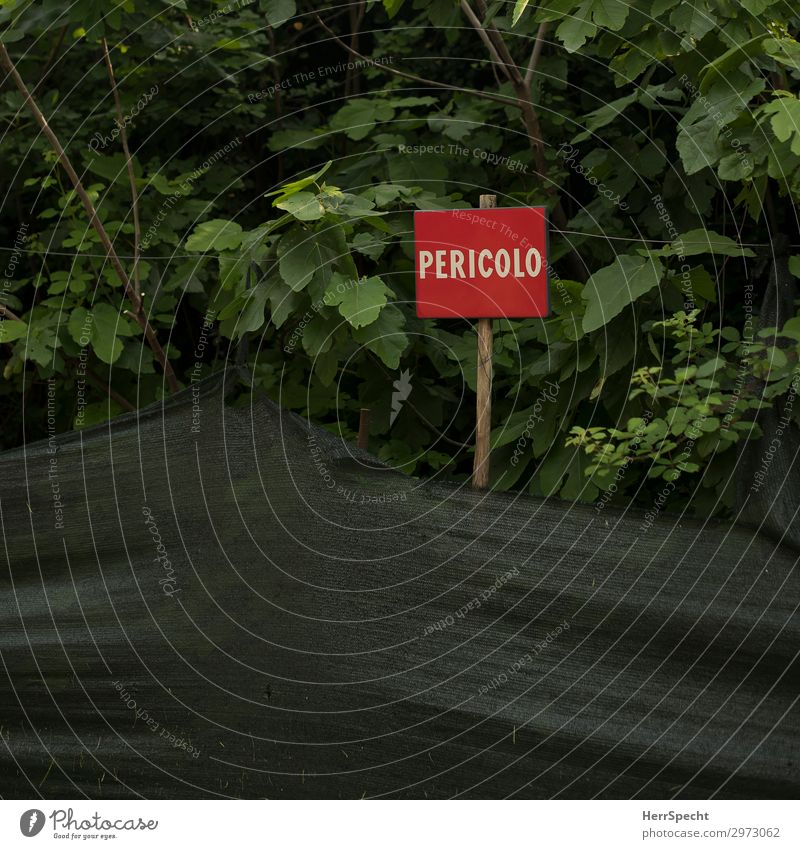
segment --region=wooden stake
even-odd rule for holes
[[[492,319],[481,317],[478,321],[477,369],[476,384],[476,425],[474,462],[472,480],[472,487],[477,490],[487,489],[489,484],[490,463],[492,362],[493,340]],[[495,195],[480,195],[480,209],[495,208],[497,199]]]

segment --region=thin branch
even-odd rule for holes
[[[416,75],[407,73],[375,61],[359,52],[353,50],[329,28],[317,14],[316,19],[321,26],[330,36],[333,40],[349,53],[364,62],[396,76],[429,86],[471,95],[507,106],[518,106],[517,101],[511,98],[448,84],[420,77]]]
[[[134,231],[134,262],[133,266],[134,288],[137,297],[141,297],[140,270],[139,266],[141,233],[138,204],[138,194],[133,163],[129,148],[126,129],[119,94],[106,38],[102,37],[102,42],[105,60],[110,82],[117,115],[117,122],[120,129],[120,137],[126,161],[131,193]]]
[[[151,326],[141,308],[141,297],[134,289],[128,276],[123,267],[107,233],[92,203],[60,142],[25,85],[7,51],[5,44],[0,40],[0,63],[12,79],[36,121],[49,142],[70,179],[79,198],[88,215],[92,226],[98,235],[110,262],[123,286],[124,292],[133,306],[133,314],[161,366],[171,392],[177,392],[179,388],[173,369]]]
[[[500,57],[491,39],[475,14],[472,8],[467,0],[460,0],[461,7],[472,25],[476,30],[487,48],[494,63],[499,67],[506,79],[511,80],[511,75],[505,63]]]
[[[523,82],[523,78],[501,35],[495,27],[486,28],[479,20],[470,7],[471,16],[470,21],[475,28],[484,33],[491,42],[506,69],[506,73],[513,84],[517,85]],[[484,19],[487,13],[485,3],[479,2],[479,8]],[[468,0],[461,0],[462,6],[469,6]]]
[[[87,378],[99,388],[105,391],[111,399],[117,402],[124,409],[130,412],[136,412],[136,407],[132,404],[98,375],[88,368],[85,371]]]
[[[351,0],[349,7],[351,32],[350,45],[352,50],[357,51],[359,47],[360,30],[366,10],[366,4],[365,0]],[[345,78],[345,96],[357,95],[360,90],[360,69],[357,65],[351,68],[349,66]]]
[[[531,88],[531,79],[542,48],[535,44],[525,76],[521,74],[500,32],[494,28],[487,29],[476,16],[467,0],[461,0],[461,5],[472,25],[485,43],[490,39],[493,49],[490,55],[499,57],[514,89],[516,100],[515,105],[519,108],[533,154],[536,170],[540,177],[543,189],[553,200],[552,217],[558,228],[565,230],[568,220],[553,185],[548,183],[548,168],[539,118],[533,103]],[[575,278],[583,282],[587,277],[584,265],[576,251],[571,248],[568,257]],[[480,12],[485,19],[487,11],[484,0],[476,0]],[[543,40],[544,32],[540,26],[537,36],[537,43]]]
[[[549,22],[542,22],[539,27],[535,39],[528,66],[524,78],[525,83],[530,86],[533,76],[536,71],[545,41],[545,37],[549,27]]]
[[[0,318],[6,319],[6,317],[16,321],[24,321],[18,316],[4,304],[0,304]]]

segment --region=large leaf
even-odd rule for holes
[[[690,176],[717,163],[725,150],[719,139],[720,135],[720,126],[711,116],[679,132],[676,142],[676,147],[680,155],[686,174]]]
[[[359,140],[366,138],[374,128],[376,123],[390,120],[394,114],[394,107],[385,100],[360,98],[351,101],[336,113],[330,123],[331,128],[344,132],[350,139]]]
[[[776,98],[762,110],[771,116],[770,123],[777,139],[782,142],[787,142],[791,137],[791,152],[800,157],[800,100],[792,96]]]
[[[663,267],[657,258],[623,255],[618,257],[613,264],[594,273],[587,282],[583,292],[583,298],[588,302],[583,319],[583,330],[588,333],[606,324],[629,304],[658,285],[663,273]]]
[[[379,277],[375,276],[358,279],[346,279],[342,274],[334,273],[331,278],[324,299],[326,305],[337,306],[341,315],[355,328],[363,327],[377,320],[382,308],[386,305],[390,291]]]
[[[311,249],[314,239],[313,235],[302,229],[288,231],[281,239],[278,246],[279,270],[282,278],[292,290],[298,292],[305,288],[310,282],[317,268]]]
[[[187,241],[186,246],[188,251],[220,251],[234,249],[240,245],[242,238],[242,229],[240,225],[233,221],[221,219],[214,219],[199,224]]]
[[[7,317],[0,319],[0,344],[11,342],[16,340],[26,335],[28,331],[28,325],[23,321],[12,320]]]
[[[399,367],[401,357],[408,346],[408,338],[403,331],[405,324],[405,318],[402,312],[393,305],[389,305],[380,312],[378,319],[366,327],[353,330],[353,338],[358,342],[374,353],[389,367],[394,369]]]
[[[301,191],[286,197],[275,203],[276,206],[284,210],[299,220],[304,221],[311,221],[321,219],[325,213],[325,209],[316,194],[309,192]]]
[[[295,0],[261,0],[261,9],[265,12],[265,16],[270,26],[277,28],[296,15],[296,5]]]
[[[743,256],[754,257],[753,250],[739,246],[733,239],[710,230],[699,228],[684,233],[671,243],[665,246],[658,252],[660,256],[682,256],[686,257],[709,253],[734,257]]]

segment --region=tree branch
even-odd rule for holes
[[[534,159],[535,166],[545,192],[553,201],[552,213],[553,221],[559,229],[564,230],[568,221],[554,187],[548,180],[548,168],[539,118],[532,101],[531,82],[542,47],[544,31],[540,25],[525,77],[521,74],[501,34],[495,28],[487,29],[476,16],[467,0],[461,0],[461,5],[472,25],[485,43],[490,39],[493,49],[491,53],[502,60],[506,75],[510,80],[516,95],[516,105],[519,109],[525,126]],[[583,281],[587,279],[586,267],[572,247],[568,255],[572,271],[578,281]],[[486,17],[486,6],[484,0],[476,0],[482,15]]]
[[[117,122],[120,129],[120,137],[125,157],[132,198],[132,212],[134,228],[134,263],[133,267],[134,289],[136,296],[140,298],[141,294],[139,261],[140,255],[140,241],[141,235],[138,204],[138,194],[133,163],[129,148],[126,129],[116,82],[107,41],[104,36],[102,40],[104,55],[117,114]]]
[[[535,39],[528,66],[524,78],[525,83],[530,86],[540,58],[545,40],[546,35],[549,27],[549,22],[542,22],[539,27]]]
[[[136,412],[136,407],[132,404],[98,375],[88,368],[85,371],[87,378],[96,386],[106,392],[111,399],[114,400],[124,409],[130,412]]]
[[[349,53],[364,62],[396,76],[429,86],[472,95],[476,97],[500,103],[506,106],[518,106],[517,101],[511,98],[471,89],[465,88],[420,77],[416,75],[407,73],[377,62],[354,50],[335,34],[317,14],[316,19],[321,26],[330,36],[333,40]]]
[[[156,358],[160,363],[171,392],[177,392],[179,388],[174,372],[158,339],[141,308],[141,297],[134,289],[128,276],[123,267],[107,233],[92,203],[60,142],[32,97],[9,55],[4,43],[0,40],[0,63],[14,82],[37,123],[53,149],[70,179],[95,231],[98,235],[110,262],[123,286],[124,292],[134,308],[132,312]]]
[[[505,63],[500,57],[491,39],[475,14],[472,8],[467,0],[460,0],[460,5],[473,27],[475,28],[488,50],[492,59],[502,72],[505,77],[510,81],[511,77],[508,69]]]

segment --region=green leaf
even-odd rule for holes
[[[609,103],[591,112],[582,119],[581,125],[586,129],[577,135],[572,141],[576,143],[589,138],[593,132],[617,119],[629,105],[636,101],[638,94],[634,93]]]
[[[782,142],[787,142],[791,137],[791,152],[800,157],[800,100],[794,97],[781,97],[766,105],[763,110],[765,114],[771,114],[771,125],[777,139]]]
[[[325,304],[329,306],[337,306],[341,315],[355,328],[363,327],[374,322],[387,302],[387,297],[390,291],[379,277],[375,276],[358,279],[348,279],[335,272],[332,276],[324,297]]]
[[[663,273],[663,267],[658,259],[650,257],[646,258],[637,256],[620,255],[613,264],[594,273],[587,282],[582,295],[587,302],[587,306],[583,321],[583,330],[588,333],[606,324],[629,304],[658,285]]]
[[[515,6],[513,11],[512,20],[512,26],[516,26],[529,4],[530,0],[516,0]]]
[[[310,192],[301,191],[273,204],[286,211],[299,220],[304,221],[309,221],[321,219],[325,213],[325,209],[317,195]]]
[[[697,2],[683,2],[671,13],[670,21],[677,32],[686,35],[681,47],[685,50],[690,50],[694,48],[694,44],[715,28],[717,21],[716,17],[711,13],[709,4]]]
[[[312,358],[329,351],[333,343],[333,335],[339,325],[338,321],[322,313],[318,313],[306,325],[303,331],[302,343],[305,350]]]
[[[0,344],[14,341],[26,335],[28,331],[28,327],[27,322],[10,319],[6,317],[0,320]]]
[[[310,282],[317,268],[311,249],[314,238],[313,235],[302,229],[288,231],[281,239],[278,245],[279,269],[282,278],[294,292],[298,292],[305,288]]]
[[[693,256],[708,253],[736,257],[742,256],[751,257],[755,255],[751,249],[742,247],[729,237],[719,234],[714,231],[699,228],[687,232],[681,235],[670,244],[665,246],[657,253],[661,256]]]
[[[555,34],[563,43],[565,48],[568,52],[573,53],[580,49],[588,39],[595,35],[598,28],[585,17],[579,16],[580,9],[574,16],[567,17],[561,22],[556,30]],[[588,4],[583,4],[582,9]]]
[[[690,176],[706,168],[714,165],[720,158],[724,149],[719,140],[720,132],[720,125],[709,115],[704,119],[680,130],[676,140],[676,147],[680,155],[686,174]]]
[[[404,2],[404,0],[383,0],[383,5],[389,17],[392,18],[398,13]]]
[[[374,128],[378,121],[384,122],[390,120],[394,115],[394,108],[384,100],[360,98],[348,102],[345,106],[336,113],[330,123],[331,128],[345,133],[348,137],[354,140],[361,140],[367,137]]]
[[[736,68],[744,62],[761,51],[764,38],[762,34],[734,46],[705,66],[700,72],[700,90],[704,95],[714,83],[724,81],[726,73],[732,69]]]
[[[395,306],[390,304],[381,310],[378,319],[366,327],[355,329],[352,335],[355,340],[377,355],[385,365],[394,369],[399,367],[401,357],[408,346],[409,341],[403,330],[405,326],[405,315]]]
[[[621,29],[627,19],[631,4],[625,0],[593,0],[592,5],[592,18],[595,24],[599,27],[609,29],[615,31]]]
[[[92,347],[100,360],[108,364],[113,364],[123,351],[123,344],[116,334],[119,317],[115,310],[106,304],[97,304],[92,311],[93,316],[91,341]]]
[[[752,175],[754,168],[754,164],[749,158],[738,153],[733,153],[722,158],[719,162],[717,173],[721,180],[732,181],[741,181]]]
[[[700,365],[699,366],[695,374],[695,378],[705,378],[711,376],[724,369],[727,364],[725,360],[719,357],[715,357],[710,360],[708,360]]]
[[[766,9],[775,4],[779,0],[739,0],[740,5],[754,16],[762,14]]]
[[[187,241],[186,246],[188,251],[220,251],[237,248],[240,244],[242,239],[242,229],[240,225],[233,221],[221,219],[214,219],[199,224]]]
[[[261,8],[264,12],[270,26],[276,28],[282,25],[296,14],[296,5],[295,0],[261,0]]]
[[[274,195],[278,196],[273,203],[274,207],[280,205],[279,202],[317,182],[327,171],[333,165],[330,159],[319,171],[309,176],[285,184],[277,190],[265,194],[265,198]]]

